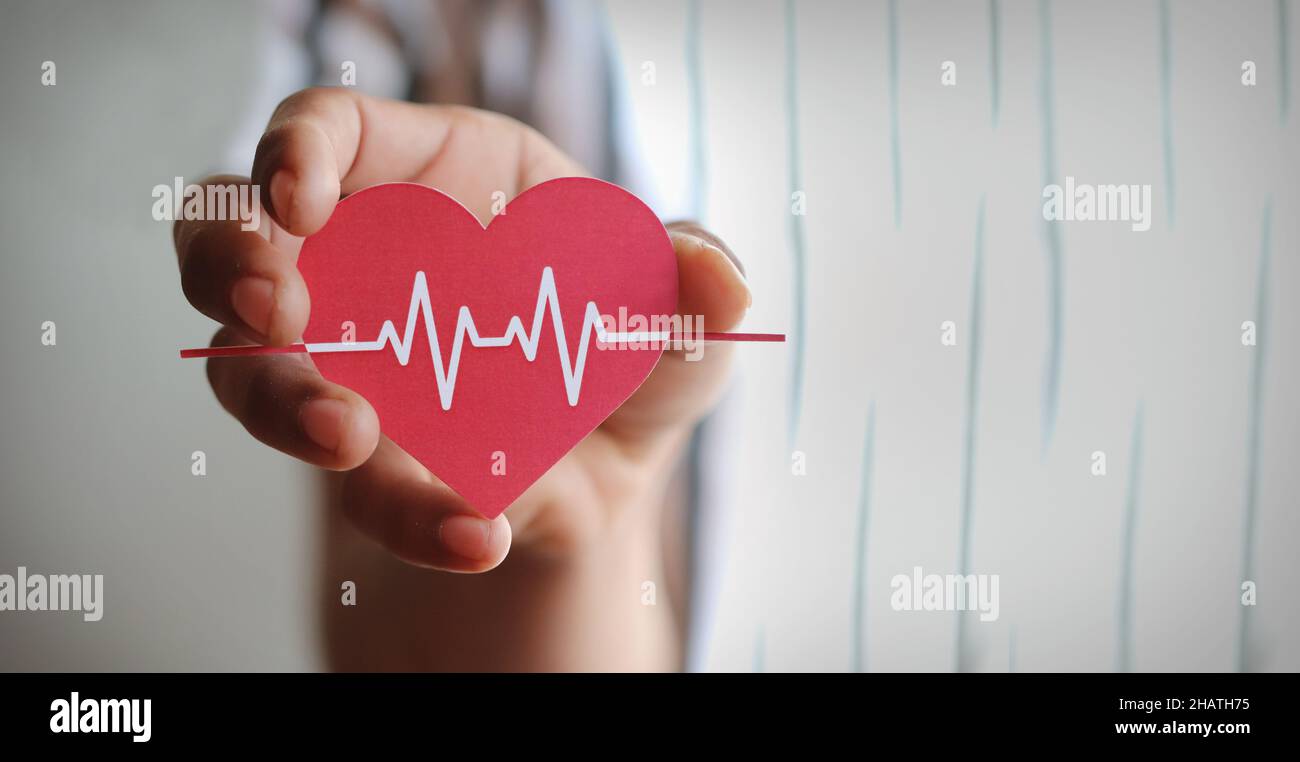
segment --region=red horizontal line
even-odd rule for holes
[[[785,334],[709,332],[702,332],[703,341],[762,342],[785,342]],[[668,341],[674,341],[678,339],[678,335],[671,335]],[[683,340],[689,340],[691,336],[684,336]]]
[[[306,344],[300,343],[282,347],[271,347],[259,345],[250,345],[181,349],[179,354],[182,359],[305,353],[310,353]],[[785,334],[758,333],[703,332],[702,340],[708,342],[720,341],[735,342],[785,342]],[[668,337],[664,343],[680,340],[684,342],[695,340],[695,336],[691,334],[682,335],[674,334]]]
[[[295,344],[278,348],[259,345],[252,345],[180,349],[180,355],[181,359],[216,357],[262,355],[302,353],[308,353],[307,345],[303,344]]]

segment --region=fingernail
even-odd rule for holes
[[[308,401],[300,408],[299,419],[302,430],[313,442],[323,449],[333,453],[337,450],[342,433],[345,419],[348,413],[348,405],[344,401],[330,398],[321,398]]]
[[[726,261],[737,274],[743,282],[746,280],[746,276],[737,259],[722,248],[705,240],[701,239],[702,247],[709,250],[717,256]]]
[[[447,550],[456,556],[473,561],[486,561],[491,559],[491,538],[493,530],[493,522],[470,515],[454,515],[443,519],[439,527],[439,539]]]
[[[236,314],[248,327],[264,336],[269,333],[271,321],[275,306],[274,284],[266,278],[252,276],[242,278],[236,282],[231,291],[231,304]]]
[[[719,247],[703,239],[700,239],[702,248],[711,252],[712,255],[721,259],[727,262],[731,269],[738,277],[740,281],[745,287],[746,297],[747,301],[746,308],[752,307],[752,293],[749,289],[747,280],[744,273],[735,257]]]
[[[285,169],[275,171],[270,183],[270,195],[272,205],[280,222],[287,228],[292,229],[293,195],[294,177]]]
[[[722,248],[706,240],[702,240],[703,246],[711,250],[724,259],[733,267],[740,276],[743,281],[746,277],[744,271],[741,267],[739,261],[731,254]]]

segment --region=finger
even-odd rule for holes
[[[531,129],[507,117],[462,107],[413,104],[374,98],[343,88],[315,88],[295,93],[278,106],[258,146],[252,172],[253,181],[270,190],[264,200],[272,217],[294,235],[307,236],[323,226],[340,197],[376,183],[405,179],[421,182],[448,191],[485,223],[491,218],[491,193],[501,191],[510,196],[539,181],[566,174],[580,174],[578,167]],[[509,187],[500,187],[507,178]]]
[[[666,350],[655,369],[637,391],[603,424],[606,430],[626,439],[645,439],[691,425],[713,406],[723,391],[734,347],[728,342],[712,342],[701,346],[688,343],[682,349]],[[737,260],[719,239],[690,222],[668,226],[677,259],[679,283],[678,314],[690,318],[692,331],[727,331],[738,325],[751,303],[751,295]]]
[[[281,355],[210,358],[207,365],[209,381],[220,403],[258,440],[280,451],[320,467],[337,470],[351,469],[365,462],[374,451],[379,439],[379,420],[371,405],[356,392],[323,379],[306,353]],[[214,337],[213,346],[226,346],[245,342],[232,329],[224,328]]]
[[[412,457],[387,438],[383,438],[375,452],[365,464],[346,475],[342,491],[343,513],[355,527],[399,558],[411,564],[448,571],[473,573],[491,570],[504,559],[511,545],[511,527],[503,514],[492,520],[483,518],[460,496],[438,480]]]
[[[237,327],[241,332],[260,343],[281,346],[291,343],[302,333],[308,321],[310,306],[308,291],[291,254],[279,249],[255,230],[244,230],[240,220],[181,220],[177,221],[173,231],[183,292],[194,307],[204,314],[226,325]],[[203,181],[202,186],[214,185],[247,184],[247,178],[213,177]]]

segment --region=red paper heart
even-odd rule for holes
[[[360,344],[379,340],[386,321],[391,321],[397,339],[378,351],[332,352],[313,356],[322,375],[365,396],[378,412],[383,432],[487,516],[495,517],[636,391],[660,359],[661,347],[601,351],[591,330],[585,365],[577,378],[577,405],[571,405],[549,301],[537,332],[533,329],[548,267],[552,275],[571,367],[576,368],[590,301],[605,315],[673,315],[677,300],[677,266],[671,242],[656,215],[633,195],[615,185],[587,178],[562,178],[537,185],[518,196],[485,228],[457,201],[434,189],[411,183],[378,184],[341,200],[325,227],[305,240],[298,263],[313,301],[305,338],[308,343],[346,342],[349,321]],[[419,273],[423,271],[443,367],[450,371],[458,322],[465,306],[481,340],[512,336],[506,346],[474,346],[472,334],[464,334],[456,375],[440,387],[422,309],[416,313],[410,342],[405,342]],[[394,343],[410,346],[409,363],[401,365]],[[528,361],[522,343],[536,335],[535,358]]]

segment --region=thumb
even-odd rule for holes
[[[609,433],[629,441],[650,440],[693,424],[713,406],[724,389],[734,349],[729,342],[716,342],[694,347],[692,339],[684,348],[665,350],[657,366],[643,384],[601,427]],[[679,280],[677,314],[691,320],[690,326],[697,331],[729,331],[738,325],[751,304],[751,296],[738,259],[721,240],[695,223],[684,222],[667,225],[677,259]]]

